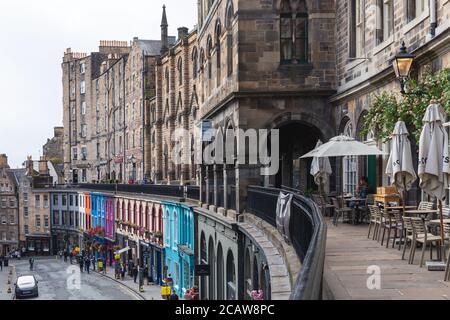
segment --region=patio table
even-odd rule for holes
[[[406,210],[405,213],[406,216],[419,216],[423,218],[430,214],[436,213],[440,213],[439,212],[438,210]]]
[[[402,210],[404,209],[403,206],[394,206],[390,207],[386,207],[385,210]],[[405,206],[405,210],[413,210],[417,208],[416,206]]]
[[[361,213],[360,211],[361,207],[365,207],[367,203],[367,198],[363,198],[349,197],[351,198],[347,198],[343,199],[347,202],[348,206],[351,202],[355,202],[355,207],[353,208],[352,215],[352,222],[355,226],[357,224],[358,220],[360,220]],[[366,203],[362,204],[360,203],[364,201]]]

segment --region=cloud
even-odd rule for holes
[[[62,125],[62,104],[61,63],[64,50],[70,46],[74,51],[85,52],[96,51],[100,40],[123,40],[130,41],[135,36],[144,39],[159,39],[162,5],[166,4],[169,23],[169,33],[176,36],[178,27],[185,26],[191,30],[196,23],[197,13],[196,0],[152,0],[148,1],[136,0],[123,1],[115,0],[82,0],[74,1],[28,0],[0,1],[0,60],[2,64],[0,72],[0,153],[7,153],[11,167],[20,166],[29,154],[38,159],[43,144],[53,135],[53,127]]]

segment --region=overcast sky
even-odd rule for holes
[[[177,27],[184,26],[192,29],[196,23],[197,13],[196,0],[129,0],[125,1],[111,0],[79,0],[75,1],[47,0],[16,0],[0,2],[0,153],[7,153],[11,168],[20,167],[28,155],[32,155],[34,160],[38,158],[47,139],[53,137],[53,127],[62,125],[62,103],[61,64],[64,50],[69,47],[78,52],[88,52],[96,51],[100,40],[131,40],[136,36],[142,39],[160,39],[160,28],[162,5],[166,3],[170,35],[177,36]]]

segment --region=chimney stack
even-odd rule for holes
[[[39,164],[39,175],[42,176],[47,176],[49,175],[49,171],[48,167],[47,158],[44,156],[43,155],[40,159]]]
[[[32,156],[28,156],[25,164],[26,170],[26,175],[30,177],[34,175],[34,171],[33,164]]]
[[[188,35],[189,29],[185,27],[182,27],[178,28],[178,40],[179,40],[183,41]]]
[[[9,168],[8,162],[8,158],[6,154],[0,154],[0,168]]]

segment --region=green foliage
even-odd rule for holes
[[[398,99],[396,95],[391,92],[385,91],[378,95],[375,95],[368,113],[364,120],[364,127],[363,134],[373,131],[376,139],[384,142],[388,141],[397,121],[402,120],[407,126],[410,133],[410,138],[419,141],[421,130],[423,126],[422,120],[426,110],[432,99],[436,99],[441,105],[447,113],[450,113],[450,69],[444,69],[436,73],[432,73],[430,69],[426,69],[419,81],[412,79],[406,82],[406,90],[408,94],[403,96],[403,99]]]

